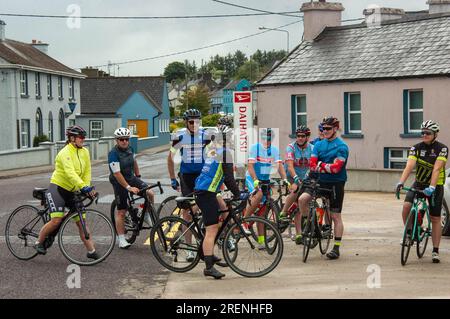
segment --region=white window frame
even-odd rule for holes
[[[23,96],[27,96],[28,94],[28,77],[27,70],[21,70],[20,73],[20,95]]]
[[[52,76],[51,74],[47,74],[47,98],[52,98]]]
[[[396,162],[405,163],[405,167],[408,160],[409,152],[409,148],[389,148],[388,151],[388,168],[391,169],[391,162]],[[391,154],[392,151],[402,151],[403,153],[403,157],[392,157]]]
[[[41,80],[40,82],[41,77],[39,72],[35,72],[35,96],[39,98],[41,97]]]
[[[361,134],[362,132],[362,130],[351,130],[351,115],[354,114],[360,114],[361,116],[361,129],[362,127],[362,105],[360,105],[360,110],[358,111],[352,111],[351,108],[351,96],[354,95],[359,95],[361,101],[361,93],[359,92],[348,93],[348,127],[349,133],[356,134]]]
[[[417,113],[421,112],[423,116],[423,105],[422,106],[422,109],[410,109],[411,93],[412,92],[422,92],[422,104],[423,104],[423,91],[422,89],[414,89],[412,90],[408,90],[408,133],[420,133],[421,131],[421,129],[411,129],[411,119],[410,114],[413,113]]]
[[[59,99],[63,99],[63,78],[62,76],[58,76],[58,97]]]
[[[306,101],[306,95],[304,94],[300,94],[302,95],[296,95],[295,98],[295,110],[296,114],[295,118],[296,126],[297,128],[300,124],[298,122],[298,117],[301,116],[305,116],[306,118],[306,123],[303,124],[306,125],[307,121],[307,105],[305,105],[306,109],[306,112],[298,112],[299,106],[298,102],[299,98],[304,97]]]
[[[103,121],[101,120],[91,120],[90,123],[90,138],[98,138],[103,137]],[[100,137],[96,136],[93,136],[93,132],[98,132],[102,133],[100,134],[101,136]],[[95,128],[94,129],[93,124],[97,124],[100,123],[100,130],[99,128]]]
[[[70,83],[68,85],[69,89],[69,98],[70,100],[74,100],[74,78],[70,78],[68,82]]]
[[[31,128],[30,121],[31,120],[23,119],[21,121],[21,148],[29,148],[30,146],[30,132]],[[24,131],[24,128],[27,127],[28,131]],[[24,124],[27,123],[27,125]]]

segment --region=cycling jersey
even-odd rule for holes
[[[272,168],[275,163],[281,163],[279,151],[277,147],[271,145],[269,148],[265,149],[261,143],[258,143],[251,146],[249,156],[248,163],[254,163],[254,169],[258,180],[270,180],[270,175]],[[247,170],[246,176],[250,176]]]
[[[172,136],[172,144],[171,151],[174,155],[179,149],[182,159],[180,169],[181,174],[193,174],[201,172],[205,159],[205,149],[208,144],[210,144],[212,136],[207,130],[200,128],[196,134],[191,134],[190,130],[184,129],[180,130]]]
[[[121,149],[116,145],[109,153],[108,158],[110,174],[110,181],[116,181],[114,174],[120,172],[127,181],[131,179],[134,175],[134,170],[135,154],[133,149],[131,146],[126,149]]]
[[[219,192],[221,187],[224,182],[228,189],[231,190],[235,197],[239,196],[240,192],[234,179],[232,154],[227,149],[221,148],[211,152],[210,156],[206,160],[201,172],[195,183],[195,191],[205,191],[217,193]]]
[[[286,150],[286,154],[285,161],[293,161],[293,163],[296,175],[298,176],[300,180],[304,179],[306,174],[309,169],[309,161],[311,157],[314,146],[311,144],[309,142],[303,150],[295,141],[287,146]],[[287,177],[291,177],[288,169],[286,164]]]
[[[415,145],[410,149],[409,156],[408,158],[416,161],[416,181],[423,186],[427,186],[430,184],[434,165],[437,159],[446,162],[448,158],[448,150],[447,146],[439,142],[435,141],[435,142],[429,145],[423,142]],[[444,185],[446,176],[445,175],[445,168],[442,168],[440,171],[438,180],[437,185]]]
[[[68,191],[76,191],[81,189],[86,186],[89,186],[91,181],[91,168],[89,151],[85,148],[78,148],[69,143],[58,153],[55,159],[55,169],[51,178],[51,183],[59,186]]]
[[[315,138],[312,142],[311,140],[310,144],[314,145],[322,140],[320,137]]]
[[[336,138],[330,142],[327,138],[320,141],[315,144],[312,152],[311,161],[311,165],[315,162],[322,162],[323,164],[327,164],[334,165],[338,163],[342,163],[342,167],[339,168],[337,173],[325,169],[320,173],[319,181],[327,183],[342,182],[346,182],[347,178],[346,165],[349,154],[349,149],[347,145],[341,138]]]

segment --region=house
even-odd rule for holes
[[[222,111],[226,114],[233,113],[233,93],[236,91],[246,91],[251,90],[252,85],[249,80],[244,79],[240,79],[238,80],[231,80],[223,89],[223,106],[221,111]]]
[[[423,120],[434,119],[442,125],[439,140],[450,146],[450,0],[428,0],[429,12],[406,12],[400,9],[384,8],[373,8],[364,10],[366,18],[363,23],[341,26],[341,14],[344,8],[340,3],[330,3],[325,1],[304,3],[301,10],[304,14],[304,40],[283,60],[257,83],[257,113],[259,127],[274,127],[280,129],[280,146],[282,150],[291,140],[289,135],[294,133],[296,126],[306,123],[315,133],[318,124],[324,116],[333,115],[340,118],[343,138],[350,148],[348,167],[352,169],[399,169],[405,166],[409,147],[421,141],[420,126]]]
[[[65,140],[65,131],[66,127],[75,123],[75,115],[80,109],[80,82],[85,76],[59,62],[48,55],[48,44],[33,40],[31,44],[5,38],[6,28],[6,23],[0,20],[0,106],[2,113],[0,124],[2,131],[0,135],[0,151],[25,148],[30,148],[33,144],[34,137],[45,135],[52,141]]]
[[[210,100],[211,108],[211,112],[212,114],[216,114],[223,111],[223,89],[219,89],[212,93]]]
[[[138,76],[134,77],[109,77],[87,78],[81,82],[81,114],[76,117],[77,124],[87,128],[90,138],[99,138],[105,136],[112,136],[117,127],[128,127],[133,133],[139,137],[139,149],[141,149],[168,144],[170,139],[169,128],[169,118],[170,120],[168,93],[165,78],[160,76]]]

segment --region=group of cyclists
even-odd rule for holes
[[[295,217],[296,244],[303,244],[302,231],[302,216],[307,216],[312,195],[312,189],[302,182],[313,177],[319,181],[322,189],[326,189],[330,209],[334,232],[334,247],[325,255],[329,259],[339,259],[344,227],[341,216],[347,177],[346,165],[349,154],[349,147],[338,135],[340,123],[336,116],[325,117],[318,126],[318,137],[311,142],[311,131],[305,124],[296,128],[294,141],[286,147],[284,162],[275,144],[275,129],[265,128],[260,131],[258,142],[250,147],[245,178],[246,191],[240,190],[234,176],[232,119],[226,116],[220,117],[216,130],[208,130],[200,127],[201,113],[196,109],[188,109],[183,116],[186,127],[173,134],[167,164],[172,187],[186,197],[194,196],[197,206],[195,210],[200,209],[206,230],[202,248],[205,264],[204,275],[219,279],[225,276],[213,266],[220,258],[213,253],[220,215],[227,207],[220,194],[225,187],[230,190],[235,200],[248,201],[245,217],[253,215],[268,192],[263,192],[263,186],[270,184],[272,168],[276,168],[284,184],[291,190],[281,210],[280,218],[282,222],[289,220],[289,209],[296,201],[300,211]],[[39,254],[45,254],[44,239],[61,223],[65,207],[72,207],[75,192],[79,191],[93,197],[96,193],[91,183],[91,166],[89,152],[83,145],[87,132],[81,127],[76,125],[68,128],[66,146],[58,153],[46,197],[50,210],[51,219],[41,230],[35,248]],[[435,200],[429,202],[432,222],[433,262],[439,262],[439,246],[441,235],[440,216],[443,198],[443,185],[445,181],[445,166],[448,156],[448,148],[437,140],[439,125],[432,121],[425,121],[421,127],[422,142],[412,147],[406,167],[396,187],[397,191],[401,189],[415,167],[416,171],[415,188],[422,189],[425,195]],[[127,128],[118,128],[114,133],[117,142],[108,157],[110,175],[109,179],[113,188],[117,205],[116,227],[120,248],[126,248],[130,246],[125,237],[124,219],[128,205],[128,193],[136,194],[148,186],[142,179],[134,150],[130,145],[131,131]],[[404,224],[416,194],[408,191],[403,208],[403,218]],[[86,246],[88,258],[98,259],[93,242],[85,239],[82,230],[80,236]],[[178,175],[176,175],[174,157],[178,151],[182,157]],[[188,210],[181,210],[182,217],[187,221],[192,220]],[[258,233],[259,248],[264,249],[264,236]],[[146,194],[150,202],[154,202],[154,194],[149,189]],[[331,233],[331,225],[324,224],[322,230]],[[186,259],[195,259],[194,252],[189,252]],[[150,216],[146,215],[144,220],[151,226]],[[243,223],[244,231],[249,232],[248,225]],[[192,241],[187,233],[186,243]],[[80,220],[75,220],[80,229]]]

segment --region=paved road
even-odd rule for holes
[[[116,247],[106,261],[96,266],[81,268],[81,289],[68,289],[66,282],[69,275],[66,268],[71,264],[62,255],[57,245],[53,246],[45,256],[39,256],[30,261],[20,261],[10,254],[4,242],[4,232],[6,221],[10,212],[16,207],[23,204],[40,204],[30,196],[34,187],[47,187],[50,179],[51,173],[40,174],[0,180],[1,195],[0,200],[0,299],[5,298],[153,298],[160,298],[167,280],[168,271],[162,268],[154,258],[148,246],[143,245],[146,239],[145,234],[141,234],[136,243],[128,250],[121,250]],[[153,155],[144,155],[138,158],[144,180],[150,182],[160,180],[163,184],[168,185],[166,162],[166,152]],[[101,164],[93,167],[93,183],[101,194],[97,210],[109,213],[109,205],[113,197],[112,188],[108,180],[107,164]],[[164,186],[165,194],[156,198],[157,202],[174,193],[170,188]]]

